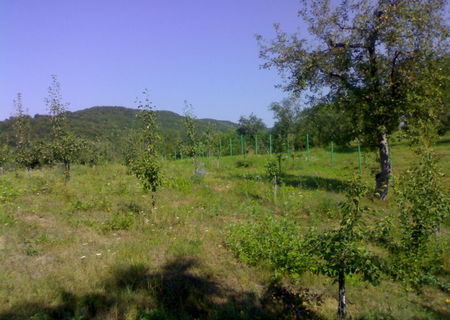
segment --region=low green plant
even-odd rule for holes
[[[248,168],[252,166],[253,164],[253,162],[251,160],[247,159],[240,159],[236,161],[236,167],[239,168]]]
[[[313,264],[311,257],[306,250],[303,250],[303,242],[300,236],[301,230],[295,222],[285,218],[279,218],[272,216],[267,216],[260,221],[251,223],[234,225],[229,229],[226,241],[228,247],[239,259],[248,264],[254,266],[262,264],[269,265],[276,277],[287,274],[293,278],[298,279],[301,273],[312,268]]]
[[[267,179],[275,186],[280,186],[282,182],[282,178],[281,167],[278,162],[278,161],[272,159],[267,162],[265,166]]]
[[[112,215],[111,219],[107,220],[104,225],[102,229],[106,231],[127,230],[131,228],[135,222],[136,215],[133,212],[117,211],[112,214]]]
[[[5,203],[13,201],[18,195],[19,194],[18,190],[13,187],[12,184],[7,181],[3,179],[0,179],[0,203]]]
[[[344,319],[346,315],[346,304],[345,300],[346,276],[354,274],[361,274],[363,279],[373,284],[377,284],[381,273],[378,259],[374,254],[367,250],[364,235],[364,226],[361,222],[361,216],[369,209],[362,206],[361,202],[368,189],[361,183],[360,176],[352,180],[346,195],[346,200],[340,208],[341,216],[339,228],[335,229],[317,232],[313,230],[302,239],[300,229],[296,223],[286,218],[269,217],[259,222],[236,226],[230,231],[227,243],[230,249],[242,260],[252,266],[265,261],[274,271],[275,275],[286,274],[295,279],[299,278],[300,274],[306,271],[310,271],[330,277],[339,283],[339,295],[338,316]]]
[[[93,203],[90,201],[84,201],[80,199],[76,199],[71,202],[70,203],[67,208],[67,211],[71,212],[84,211],[88,211],[94,208],[94,203]]]

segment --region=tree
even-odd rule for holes
[[[161,139],[159,133],[159,127],[157,121],[157,116],[151,102],[150,102],[148,90],[144,88],[143,95],[143,100],[137,99],[138,108],[140,109],[138,116],[142,121],[144,125],[141,132],[143,143],[143,152],[138,155],[137,158],[130,160],[131,170],[140,181],[142,183],[144,190],[152,192],[152,207],[155,208],[156,202],[156,192],[162,181],[161,176],[161,167],[158,148]]]
[[[413,132],[422,131],[422,135],[414,136],[417,159],[413,165],[402,173],[396,186],[397,202],[399,210],[400,239],[398,250],[393,252],[393,269],[395,277],[417,289],[424,285],[439,282],[435,276],[443,271],[443,256],[445,249],[445,243],[439,243],[440,227],[450,212],[450,200],[442,183],[442,174],[437,165],[437,159],[432,147],[432,137],[437,128],[414,130]]]
[[[54,161],[62,161],[64,165],[64,171],[66,179],[70,179],[71,164],[79,153],[81,149],[81,145],[79,139],[69,131],[67,115],[67,109],[68,103],[63,103],[62,100],[60,85],[56,75],[51,75],[52,81],[50,86],[48,89],[48,96],[45,100],[51,117],[52,131],[52,137],[51,148]]]
[[[341,218],[340,225],[337,229],[325,231],[317,234],[313,233],[307,236],[306,247],[312,257],[317,257],[312,271],[322,274],[337,280],[338,284],[338,318],[343,320],[346,316],[346,276],[357,273],[362,275],[364,280],[376,285],[379,281],[380,271],[378,260],[374,255],[365,248],[364,230],[361,220],[362,215],[369,209],[362,206],[361,201],[366,192],[366,188],[361,182],[361,177],[356,177],[350,183],[346,195],[346,199],[341,208]]]
[[[290,37],[275,26],[277,34],[275,40],[268,42],[258,36],[261,48],[260,56],[267,61],[263,66],[267,68],[276,67],[286,81],[284,88],[299,95],[305,92],[311,93],[315,101],[326,98],[336,99],[340,108],[347,110],[367,145],[378,148],[380,163],[380,171],[376,176],[376,191],[381,199],[385,199],[388,193],[389,177],[391,173],[391,166],[389,156],[389,136],[399,127],[399,123],[414,114],[421,117],[435,117],[441,113],[435,111],[443,108],[442,90],[435,90],[436,95],[429,96],[427,105],[410,104],[409,96],[413,92],[422,93],[425,86],[443,87],[443,72],[433,72],[436,61],[448,55],[448,27],[445,23],[446,0],[420,0],[416,1],[400,0],[343,0],[336,6],[331,5],[330,0],[305,0],[299,13],[306,23],[313,40],[301,39],[295,34]]]
[[[207,156],[212,156],[211,151],[212,149],[214,154],[215,144],[215,143],[217,139],[217,130],[216,126],[212,123],[208,122],[207,126],[202,136],[203,144],[204,145]]]
[[[335,109],[332,103],[320,103],[305,109],[300,113],[298,122],[296,124],[296,132],[304,142],[306,134],[309,134],[313,145],[320,146],[325,146],[332,142],[342,146],[348,145],[351,141],[355,139],[354,127],[351,122],[349,116],[344,111]]]
[[[15,139],[15,159],[16,163],[28,169],[33,168],[39,164],[39,153],[34,149],[33,151],[30,139],[30,133],[31,129],[30,124],[30,118],[25,112],[22,102],[22,97],[21,93],[17,93],[17,97],[13,101],[15,112],[13,126],[14,133]]]
[[[249,139],[253,141],[254,140],[256,135],[261,132],[267,130],[266,126],[261,118],[258,118],[255,114],[251,113],[249,117],[247,117],[241,116],[238,123],[237,134],[245,136]]]
[[[274,102],[269,106],[269,110],[270,110],[274,113],[274,117],[276,121],[272,130],[273,133],[277,140],[278,140],[275,146],[276,151],[280,152],[283,150],[280,150],[283,145],[288,149],[293,143],[293,137],[295,133],[295,127],[298,122],[298,118],[300,111],[300,106],[292,99],[284,99],[280,102]]]
[[[196,157],[200,154],[201,150],[201,143],[198,136],[198,129],[196,128],[195,121],[196,118],[194,112],[193,105],[184,100],[185,105],[183,122],[185,130],[186,138],[185,143],[186,155],[194,158],[194,162],[196,162]]]

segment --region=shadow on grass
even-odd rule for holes
[[[285,185],[290,186],[297,187],[302,189],[313,190],[323,190],[333,192],[343,192],[348,188],[348,183],[344,181],[338,179],[330,178],[326,178],[318,176],[295,175],[289,174],[282,174],[282,180]],[[255,174],[247,174],[243,175],[232,175],[231,178],[233,179],[253,181],[258,181],[256,182],[264,181],[268,182],[267,178],[263,176]]]
[[[309,190],[323,190],[333,192],[343,192],[347,189],[348,185],[347,183],[341,180],[332,178],[326,178],[317,176],[293,175],[285,174],[282,179],[285,184],[291,186]]]
[[[306,306],[319,303],[321,298],[311,294],[306,290],[306,294],[293,293],[288,290],[275,286],[270,286],[261,299],[257,298],[253,292],[237,292],[220,284],[210,276],[200,275],[198,261],[192,258],[180,257],[164,265],[160,272],[150,273],[147,267],[143,265],[120,266],[114,269],[111,277],[102,282],[99,292],[80,295],[70,292],[61,292],[60,301],[57,305],[48,305],[38,302],[28,302],[14,306],[8,311],[0,315],[0,319],[31,319],[38,320],[69,319],[73,320],[90,319],[130,319],[130,310],[141,310],[132,318],[141,320],[240,319],[322,319]]]

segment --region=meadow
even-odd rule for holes
[[[332,319],[336,318],[337,284],[328,278],[307,272],[298,279],[282,278],[282,285],[273,283],[273,273],[266,264],[250,266],[239,260],[228,246],[230,229],[242,223],[255,223],[270,217],[287,217],[306,233],[312,227],[320,229],[336,225],[338,205],[343,199],[348,179],[358,171],[358,155],[355,148],[335,151],[332,164],[329,150],[312,148],[309,162],[304,152],[297,152],[283,161],[283,183],[275,198],[271,182],[267,180],[265,167],[270,155],[255,155],[200,158],[206,172],[204,176],[194,177],[192,159],[168,160],[163,163],[164,183],[157,195],[157,207],[152,211],[150,194],[144,192],[137,179],[121,164],[113,163],[91,166],[74,165],[70,181],[65,181],[61,167],[6,172],[0,176],[0,319],[270,319]],[[446,319],[450,317],[448,291],[430,286],[417,292],[385,277],[378,286],[369,285],[356,276],[348,279],[347,298],[349,316],[355,319]],[[367,204],[375,209],[365,220],[374,227],[387,215],[396,215],[395,192],[385,201],[366,199]],[[414,161],[414,154],[405,143],[394,143],[392,147],[394,179]],[[450,187],[450,141],[447,136],[437,144],[436,149],[446,190]],[[373,152],[364,152],[361,160],[363,180],[372,188],[378,165]],[[443,262],[447,279],[450,271],[450,257],[447,253]],[[441,236],[449,244],[448,223],[442,227]]]

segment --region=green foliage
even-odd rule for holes
[[[196,127],[195,120],[195,116],[193,112],[193,106],[186,101],[185,102],[184,118],[183,121],[184,126],[186,141],[185,139],[184,148],[185,152],[184,152],[187,156],[195,158],[200,155],[202,149],[202,145],[198,135],[199,135]]]
[[[267,130],[267,128],[262,119],[257,117],[255,114],[251,113],[249,117],[247,117],[241,116],[239,120],[238,127],[236,130],[237,134],[240,135],[244,136],[250,141],[254,141],[256,135],[257,135]]]
[[[236,167],[239,168],[248,168],[252,166],[253,164],[253,162],[251,160],[247,159],[238,159],[236,162]]]
[[[280,103],[276,102],[272,103],[268,108],[274,113],[274,117],[276,121],[271,131],[274,138],[273,151],[278,152],[286,152],[294,146],[294,138],[297,133],[296,127],[298,126],[298,123],[300,111],[300,106],[296,103],[294,99],[283,99]],[[297,141],[299,138],[297,134]]]
[[[152,157],[148,157],[142,156],[138,159],[133,161],[131,167],[132,171],[139,180],[146,191],[156,192],[158,188],[161,184],[162,180],[160,172],[161,166],[158,158]]]
[[[261,264],[268,264],[273,270],[276,276],[287,274],[296,279],[303,272],[314,268],[314,262],[308,252],[304,248],[304,244],[299,235],[302,232],[296,223],[286,218],[279,218],[268,216],[258,222],[245,224],[235,225],[230,228],[226,241],[227,245],[237,257],[247,264],[254,266]]]
[[[103,231],[108,231],[127,230],[132,227],[135,222],[136,218],[136,213],[135,213],[131,211],[126,211],[120,210],[122,211],[117,211],[113,213],[111,219],[107,220],[103,226],[103,228],[102,226]]]
[[[50,86],[48,89],[48,96],[45,100],[51,116],[52,132],[52,140],[50,146],[53,161],[64,163],[65,173],[66,178],[70,177],[71,164],[77,157],[81,150],[81,143],[78,137],[71,133],[68,126],[67,109],[68,103],[63,103],[59,82],[56,75],[52,75],[52,81]]]
[[[398,198],[398,207],[400,211],[400,219],[403,230],[403,243],[409,249],[415,248],[428,241],[438,230],[443,220],[449,213],[450,204],[448,195],[444,190],[440,180],[442,176],[436,164],[436,160],[434,154],[422,149],[419,152],[419,161],[400,176],[397,190]]]
[[[426,284],[435,283],[437,274],[443,270],[442,259],[445,246],[440,242],[439,231],[444,219],[448,218],[450,210],[450,202],[447,194],[444,190],[441,180],[442,175],[437,166],[435,156],[430,147],[424,142],[428,139],[423,139],[417,151],[418,158],[416,163],[402,174],[396,189],[398,197],[397,203],[398,205],[401,230],[400,248],[393,253],[394,266],[393,271],[395,277],[416,288]]]
[[[278,186],[281,185],[282,180],[281,161],[278,161],[274,159],[272,159],[267,162],[265,166],[266,170],[266,175],[269,181],[271,181],[274,185]]]
[[[273,270],[276,276],[288,275],[294,279],[298,279],[299,275],[306,271],[310,271],[327,276],[339,281],[340,302],[339,309],[340,316],[345,316],[345,276],[355,274],[361,274],[363,279],[373,284],[378,284],[381,273],[381,265],[378,258],[374,254],[367,250],[364,235],[364,228],[360,221],[362,214],[369,209],[362,206],[361,202],[367,191],[366,187],[361,183],[360,177],[352,179],[346,195],[346,200],[341,207],[341,219],[339,227],[336,229],[317,232],[312,230],[303,239],[300,235],[300,230],[296,223],[286,218],[277,219],[272,217],[267,218],[261,222],[235,226],[229,233],[227,243],[229,247],[241,260],[251,265],[256,265],[260,263],[267,263]],[[343,292],[343,297],[341,297],[341,288]]]
[[[381,172],[377,176],[376,181],[381,200],[385,199],[391,171],[388,148],[388,137],[397,130],[401,121],[412,123],[419,120],[430,119],[436,120],[442,113],[445,81],[448,80],[448,73],[440,67],[435,68],[437,62],[448,55],[448,40],[449,30],[445,16],[446,2],[441,0],[417,1],[384,1],[360,0],[355,2],[342,0],[332,5],[326,0],[304,1],[299,15],[307,23],[311,38],[300,38],[297,34],[289,35],[280,30],[279,24],[275,26],[277,37],[272,41],[265,41],[259,36],[261,50],[260,55],[266,62],[263,67],[278,69],[286,81],[284,88],[298,95],[306,93],[311,96],[313,102],[322,101],[331,101],[351,119],[351,123],[367,145],[379,148]]]
[[[123,159],[128,154],[130,141],[134,144],[139,143],[134,132],[139,132],[144,124],[138,116],[139,110],[122,107],[106,107],[94,107],[73,112],[66,111],[67,125],[69,132],[77,133],[76,135],[94,145],[96,154],[100,152],[99,161],[115,161]],[[162,154],[171,155],[181,150],[186,154],[176,143],[185,137],[183,126],[183,117],[173,112],[160,110],[156,110],[159,125],[163,143],[159,143],[158,148]],[[47,143],[52,140],[52,130],[51,117],[47,115],[34,115],[34,117],[28,117],[30,128],[30,141],[33,146],[38,141]],[[212,129],[215,137],[230,132],[235,133],[236,124],[229,121],[224,121],[209,119],[193,119],[198,131],[203,137],[209,126]],[[13,126],[16,117],[12,117],[4,121],[0,121],[0,144],[5,144],[15,145],[15,140]],[[82,158],[77,157],[75,161],[85,162],[84,151],[80,154]],[[48,164],[48,158],[43,161]],[[130,135],[134,137],[129,139]]]
[[[306,134],[309,134],[311,138],[311,144],[315,146],[327,146],[331,142],[341,146],[345,146],[355,139],[356,135],[354,123],[352,123],[351,118],[345,111],[337,110],[335,105],[331,104],[318,104],[301,112],[298,117],[297,128],[296,133],[301,143],[304,144]]]
[[[15,189],[11,183],[3,179],[0,179],[0,203],[5,203],[10,202],[16,198],[19,194],[18,190]]]
[[[155,194],[162,181],[161,172],[161,166],[159,156],[158,145],[161,139],[158,130],[158,126],[156,114],[150,101],[147,89],[145,89],[143,93],[143,100],[137,100],[138,106],[140,110],[139,115],[140,118],[144,124],[144,126],[141,132],[143,144],[143,152],[134,159],[130,160],[130,169],[139,180],[143,186],[144,190],[152,192],[152,202],[154,208],[155,204]]]
[[[0,167],[2,167],[2,168],[8,163],[10,156],[10,154],[9,149],[7,145],[0,144]]]
[[[368,189],[361,182],[360,177],[353,179],[350,183],[346,195],[346,200],[341,206],[341,215],[340,226],[334,230],[322,231],[319,233],[310,233],[307,237],[308,249],[312,255],[317,258],[317,265],[314,271],[336,279],[342,273],[346,275],[358,273],[363,275],[363,279],[375,284],[377,283],[380,275],[380,267],[375,256],[366,249],[364,234],[365,230],[361,222],[361,216],[369,209],[360,204]]]

